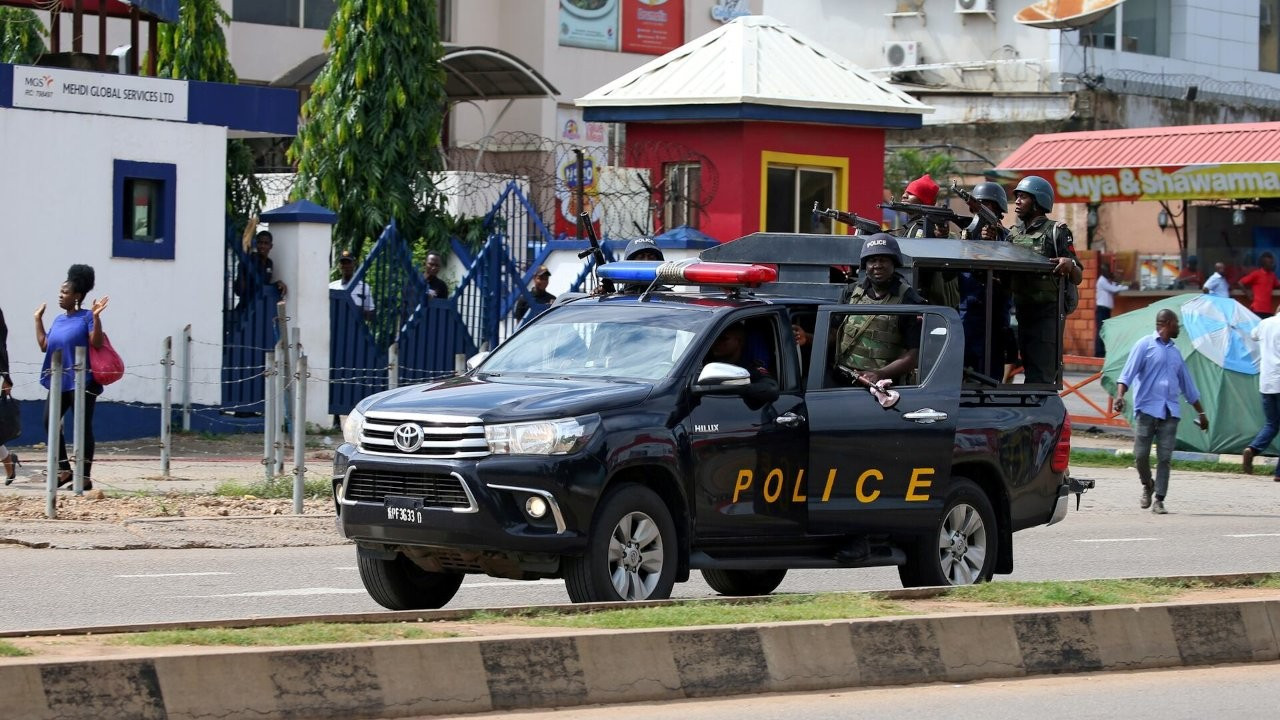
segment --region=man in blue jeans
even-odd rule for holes
[[[1114,408],[1123,412],[1125,394],[1131,386],[1136,384],[1134,395],[1135,438],[1134,449],[1135,462],[1143,489],[1139,506],[1158,514],[1165,514],[1164,500],[1168,489],[1171,456],[1175,446],[1180,412],[1179,395],[1183,395],[1198,413],[1196,424],[1205,432],[1210,425],[1199,399],[1199,394],[1174,340],[1179,336],[1180,324],[1177,314],[1169,309],[1161,309],[1156,317],[1156,332],[1136,342],[1118,379]],[[1150,461],[1150,448],[1154,436],[1157,453],[1157,469],[1154,485],[1151,478]]]
[[[1261,321],[1252,331],[1252,338],[1259,342],[1260,358],[1259,386],[1265,422],[1257,435],[1243,451],[1243,471],[1252,475],[1254,458],[1265,450],[1280,430],[1280,316],[1272,316]],[[1273,478],[1276,482],[1280,482],[1280,463],[1278,463]]]

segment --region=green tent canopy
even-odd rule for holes
[[[1260,320],[1236,300],[1205,294],[1188,293],[1168,298],[1141,309],[1119,315],[1105,321],[1102,327],[1102,338],[1107,349],[1102,375],[1102,386],[1114,397],[1117,382],[1135,342],[1155,332],[1155,318],[1160,309],[1171,309],[1179,315],[1181,332],[1175,342],[1199,391],[1210,425],[1209,432],[1201,431],[1192,421],[1196,412],[1183,398],[1180,414],[1185,421],[1178,424],[1177,443],[1179,449],[1216,453],[1241,453],[1264,423],[1259,391],[1258,346],[1249,335]],[[1274,440],[1267,450],[1272,454],[1280,454],[1280,446]],[[1126,408],[1129,421],[1133,426],[1132,403]],[[1134,387],[1126,396],[1132,400]]]

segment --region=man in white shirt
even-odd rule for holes
[[[1202,287],[1202,292],[1206,294],[1213,294],[1222,297],[1229,297],[1230,284],[1225,277],[1225,264],[1222,262],[1217,262],[1214,266],[1215,272],[1205,282]]]
[[[1251,332],[1252,338],[1259,342],[1260,361],[1259,386],[1265,422],[1257,435],[1243,451],[1243,468],[1245,473],[1252,474],[1254,457],[1262,453],[1280,431],[1280,318],[1274,315],[1261,321]],[[1278,464],[1273,479],[1280,483],[1280,464]]]
[[[329,289],[349,290],[356,305],[362,309],[364,317],[368,319],[372,317],[375,305],[371,290],[363,280],[352,283],[355,267],[354,257],[349,250],[342,250],[338,261],[340,277],[329,285]]]
[[[1105,357],[1105,349],[1101,333],[1103,322],[1111,317],[1113,312],[1116,292],[1129,289],[1129,286],[1114,282],[1109,268],[1100,266],[1099,274],[1095,287],[1095,346],[1094,353],[1095,357]]]

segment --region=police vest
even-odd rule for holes
[[[903,355],[904,345],[896,315],[853,315],[845,319],[842,325],[838,349],[839,364],[858,370],[877,370]],[[905,282],[898,282],[895,290],[882,299],[873,299],[863,285],[856,286],[849,300],[849,304],[901,304],[904,300],[908,286]]]
[[[1058,281],[1050,274],[1014,273],[1011,285],[1011,291],[1016,301],[1033,304],[1056,304],[1058,296]],[[1024,229],[1015,228],[1009,235],[1009,241],[1018,246],[1027,248],[1047,258],[1053,258],[1056,253],[1055,243],[1052,235],[1059,223],[1046,220],[1037,229],[1028,232]]]

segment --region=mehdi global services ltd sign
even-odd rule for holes
[[[1280,163],[1240,163],[1236,164],[1220,164],[1085,170],[1027,171],[1027,175],[1037,175],[1053,183],[1057,201],[1089,203],[1121,201],[1201,200],[1236,198],[1280,197]]]
[[[186,121],[188,117],[188,86],[186,82],[147,77],[88,72],[46,67],[14,66],[12,107],[177,121]]]

